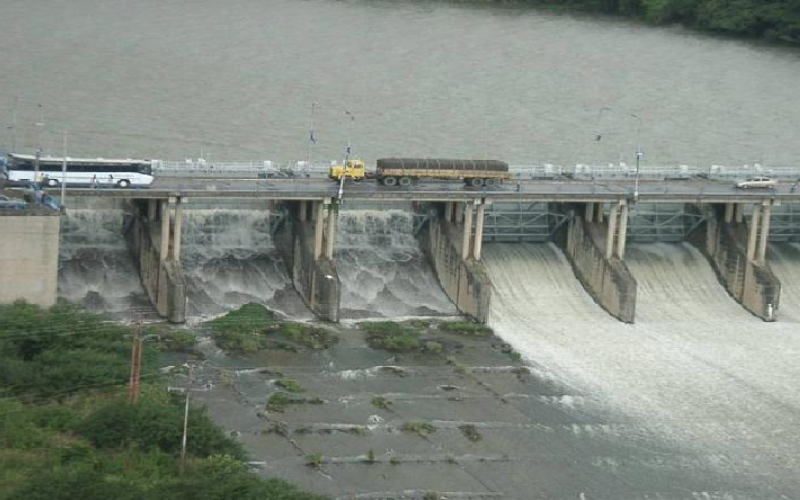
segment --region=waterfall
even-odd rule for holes
[[[123,229],[127,213],[121,205],[105,203],[95,207],[70,209],[62,219],[59,261],[58,294],[60,298],[83,305],[91,311],[108,313],[126,319],[149,318],[156,315],[141,285],[139,274],[124,238]]]
[[[294,291],[283,260],[275,247],[270,230],[272,218],[278,215],[266,209],[207,208],[186,210],[182,238],[183,253],[182,258],[187,283],[188,311],[191,316],[206,316],[218,314],[250,302],[260,303],[294,317],[310,317],[299,297]]]
[[[447,315],[458,314],[456,309],[441,289],[434,274],[421,250],[413,233],[414,224],[413,213],[402,210],[344,210],[339,213],[335,257],[342,288],[341,305],[343,317],[389,317]]]

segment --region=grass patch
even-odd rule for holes
[[[156,325],[148,325],[142,329],[142,335],[147,338],[156,337],[158,338],[157,346],[159,351],[166,352],[191,352],[196,344],[196,338],[192,333],[184,329],[172,328],[167,325],[161,324]]]
[[[313,453],[305,457],[305,462],[306,466],[319,469],[322,466],[324,458],[322,453]]]
[[[434,433],[437,429],[434,425],[426,422],[406,422],[401,429],[405,432],[419,435],[421,437],[425,437]]]
[[[465,424],[458,427],[459,429],[466,438],[472,442],[477,442],[481,440],[482,436],[478,430],[476,429],[474,425],[469,424]]]
[[[439,329],[443,331],[469,336],[483,337],[491,335],[493,332],[491,328],[479,323],[467,321],[454,321],[450,322],[444,322],[439,325]]]
[[[377,408],[385,410],[390,410],[391,402],[382,396],[377,396],[371,399],[371,404]]]
[[[249,303],[239,308],[209,322],[214,337],[218,345],[223,349],[231,351],[250,353],[264,347],[264,339],[262,334],[264,330],[274,324],[276,320],[276,314],[260,304]]]
[[[293,401],[287,393],[283,392],[276,392],[270,396],[267,402],[266,407],[267,411],[283,413],[285,410],[288,405],[293,403]]]
[[[282,388],[288,392],[295,393],[301,393],[306,391],[300,384],[293,380],[287,379],[281,379],[275,382],[277,386]]]
[[[362,323],[361,327],[367,334],[367,342],[369,346],[375,349],[382,349],[394,352],[405,352],[418,350],[422,347],[419,338],[419,333],[399,323],[393,322],[385,321],[383,322],[370,322]]]
[[[425,344],[425,351],[434,354],[440,354],[444,351],[444,347],[440,342],[432,341],[427,341]]]
[[[293,341],[310,349],[317,350],[329,349],[339,342],[339,338],[325,329],[302,323],[290,322],[285,322],[280,325],[279,333]]]

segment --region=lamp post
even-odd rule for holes
[[[642,124],[642,120],[638,115],[634,114],[630,114],[630,116],[635,118],[638,120],[637,133],[636,161],[635,180],[634,186],[633,201],[637,203],[639,196],[639,186],[640,164],[640,160],[644,153],[642,152],[641,148],[640,137],[640,133]]]
[[[62,167],[61,190],[61,206],[66,208],[66,188],[67,180],[66,182],[67,164],[67,154],[68,132],[64,130],[63,137]]]
[[[37,128],[36,148],[35,152],[34,173],[34,182],[39,182],[40,160],[42,151],[41,144],[41,137],[45,124],[42,120],[34,124]]]

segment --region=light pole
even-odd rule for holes
[[[34,173],[34,182],[39,182],[40,162],[41,154],[42,150],[41,145],[41,137],[45,124],[42,120],[34,124],[37,128],[36,148],[35,152]]]
[[[66,182],[67,164],[67,154],[68,132],[64,130],[63,137],[62,169],[61,188],[61,205],[64,209],[66,206],[66,188],[67,180]]]
[[[635,181],[633,197],[634,202],[637,202],[639,197],[639,180],[640,164],[640,160],[644,153],[641,151],[640,142],[640,133],[642,124],[642,120],[639,116],[634,114],[630,114],[630,116],[635,118],[638,120],[637,133],[636,161]]]
[[[314,134],[314,116],[315,108],[319,103],[315,101],[311,103],[310,120],[310,128],[308,148],[308,167],[310,170],[312,163],[312,151],[313,147],[316,142],[316,138]]]

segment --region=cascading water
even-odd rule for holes
[[[441,289],[413,234],[414,221],[412,212],[401,210],[343,210],[339,213],[335,257],[339,276],[342,284],[341,309],[343,318],[451,315],[458,314],[457,310]]]
[[[60,298],[83,305],[91,311],[109,313],[115,316],[127,319],[155,317],[155,312],[142,287],[137,269],[128,248],[124,235],[124,227],[127,212],[121,203],[94,200],[91,204],[70,208],[62,219],[59,265],[58,294]]]
[[[215,208],[189,208],[183,212],[185,217],[182,238],[182,260],[187,281],[188,311],[191,316],[209,316],[222,313],[250,302],[262,303],[297,319],[311,316],[294,290],[284,262],[275,248],[271,233],[272,220],[279,215],[265,209]]]

